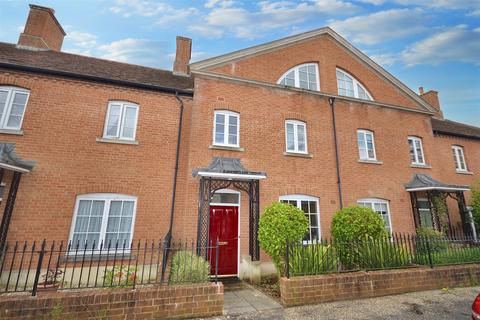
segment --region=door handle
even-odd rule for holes
[[[228,241],[224,241],[222,242],[218,242],[218,244],[219,246],[228,245]]]

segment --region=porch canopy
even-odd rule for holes
[[[15,153],[15,145],[11,143],[4,143],[0,142],[0,186],[1,192],[0,198],[3,198],[3,190],[5,186],[3,183],[5,172],[6,170],[13,172],[13,174],[6,204],[5,205],[4,212],[0,226],[0,250],[2,250],[5,244],[8,232],[10,222],[15,202],[16,196],[20,181],[21,175],[24,173],[28,173],[35,167],[35,161],[24,160]]]
[[[200,177],[197,234],[197,243],[205,247],[209,245],[209,235],[210,203],[214,193],[218,190],[232,187],[245,192],[249,195],[249,253],[253,261],[258,261],[260,252],[258,240],[258,226],[260,210],[259,203],[259,181],[266,178],[266,173],[253,171],[246,169],[239,158],[218,157],[214,157],[208,167],[197,168],[193,170],[193,177]]]
[[[434,179],[428,175],[424,174],[414,174],[410,182],[405,184],[405,188],[410,194],[413,210],[414,219],[416,228],[423,227],[431,227],[437,230],[449,233],[455,233],[455,228],[451,223],[446,200],[449,197],[457,201],[462,225],[461,228],[464,235],[472,235],[475,233],[471,225],[463,191],[470,191],[470,187],[463,185],[448,184]]]

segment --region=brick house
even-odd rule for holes
[[[480,128],[444,119],[436,91],[414,92],[328,27],[319,29],[190,64],[191,40],[177,37],[177,51],[173,72],[64,53],[60,49],[65,33],[55,17],[52,9],[31,5],[26,27],[17,44],[0,43],[0,105],[3,109],[0,128],[2,158],[0,162],[4,193],[1,240],[69,239],[75,242],[126,241],[166,237],[195,239],[202,244],[218,237],[221,243],[220,274],[250,277],[272,270],[272,265],[259,248],[257,238],[258,220],[263,207],[273,201],[287,202],[304,210],[311,223],[305,242],[328,236],[332,215],[341,207],[357,204],[370,207],[381,214],[390,232],[414,232],[417,227],[430,227],[449,232],[455,229],[467,234],[475,234],[469,219],[469,188],[480,172]],[[448,213],[441,215],[434,204],[439,201],[446,204]]]

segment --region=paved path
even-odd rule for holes
[[[211,320],[242,320],[259,319],[263,320],[284,319],[288,320],[307,319],[323,319],[327,320],[334,319],[375,320],[393,319],[412,320],[456,320],[469,319],[471,305],[475,297],[480,291],[480,287],[473,287],[469,288],[458,288],[446,290],[438,290],[419,292],[375,298],[336,302],[282,309],[267,309],[256,311],[244,312],[240,314],[234,312],[230,314],[226,312],[224,316],[211,318]],[[245,299],[246,301],[258,301],[257,296],[247,297],[235,294],[225,298],[226,309],[232,299],[240,298],[237,302],[242,303],[240,299]],[[252,308],[256,305],[252,302]]]

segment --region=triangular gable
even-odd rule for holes
[[[230,53],[207,59],[190,64],[191,71],[207,71],[210,69],[215,68],[240,60],[250,57],[259,55],[271,51],[293,45],[300,42],[307,41],[320,36],[328,35],[348,51],[355,56],[369,67],[380,74],[390,83],[417,103],[422,107],[429,112],[435,112],[435,110],[424,100],[412,90],[370,58],[329,27],[324,27],[318,29],[292,36],[269,42],[259,45],[236,51]]]

